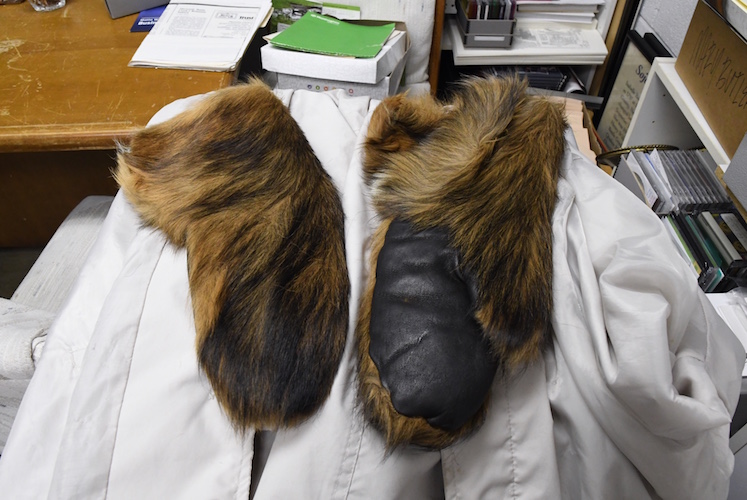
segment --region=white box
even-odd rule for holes
[[[303,76],[281,73],[277,73],[277,88],[286,89],[302,89],[320,92],[337,89],[343,89],[349,96],[368,96],[372,98],[380,100],[388,96],[397,94],[404,70],[405,64],[404,57],[395,67],[391,74],[386,76],[378,82],[374,84],[355,82],[338,81],[334,80],[313,78]]]
[[[390,38],[376,57],[372,58],[362,58],[342,57],[310,53],[277,48],[268,43],[261,48],[262,69],[280,74],[293,75],[319,79],[327,81],[349,82],[371,84],[376,84],[392,73],[397,65],[404,60],[409,47],[409,39],[402,23],[397,23],[396,30],[402,33]]]

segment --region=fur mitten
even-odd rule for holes
[[[348,322],[349,284],[344,249],[343,214],[339,195],[286,106],[259,80],[212,93],[197,106],[164,123],[142,130],[120,154],[116,177],[126,195],[146,224],[162,230],[173,244],[186,248],[190,289],[197,335],[196,346],[199,362],[227,414],[238,429],[251,427],[274,428],[293,425],[313,414],[328,396],[344,347]]]
[[[368,133],[364,162],[365,179],[382,223],[372,240],[369,283],[361,304],[356,334],[359,352],[359,389],[367,418],[385,434],[390,447],[408,443],[439,449],[472,432],[483,421],[495,372],[505,377],[538,358],[551,336],[552,284],[552,221],[558,176],[564,149],[564,114],[561,106],[525,93],[525,84],[514,77],[466,80],[448,103],[442,104],[429,96],[414,98],[403,95],[386,98],[374,112]]]

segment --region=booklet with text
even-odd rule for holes
[[[158,20],[141,44],[130,61],[129,66],[171,68],[216,71],[233,71],[237,66],[250,42],[260,26],[266,23],[272,11],[272,0],[173,0],[168,4]]]

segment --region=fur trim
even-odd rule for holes
[[[468,434],[481,422],[484,409],[469,423],[456,432],[431,427],[423,418],[400,415],[393,407],[369,353],[369,326],[377,260],[390,221],[404,220],[419,228],[447,227],[451,243],[461,255],[462,272],[475,280],[478,292],[473,312],[505,375],[537,359],[551,337],[552,287],[552,218],[556,197],[556,187],[565,146],[564,131],[566,126],[562,107],[545,99],[525,95],[526,84],[514,77],[467,80],[446,105],[428,96],[413,98],[401,94],[384,100],[373,114],[365,147],[364,172],[377,211],[383,222],[373,239],[369,283],[361,304],[357,329],[360,366],[360,392],[368,419],[385,432],[390,446],[413,443],[432,448],[441,448]]]
[[[257,80],[213,93],[195,107],[166,122],[143,130],[133,138],[128,149],[119,152],[116,180],[145,223],[162,230],[173,244],[187,248],[189,280],[197,334],[196,347],[199,361],[223,407],[237,429],[290,427],[313,414],[328,396],[343,351],[348,323],[349,284],[344,251],[343,213],[338,193],[288,110],[263,83]]]

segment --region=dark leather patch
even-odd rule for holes
[[[383,386],[390,392],[392,402],[397,412],[410,417],[423,417],[433,426],[451,431],[458,429],[476,414],[486,399],[498,366],[474,314],[477,292],[474,284],[459,266],[460,259],[457,251],[450,246],[447,231],[441,227],[418,231],[408,222],[395,220],[391,223],[377,261],[376,282],[373,295],[370,328],[370,356],[378,368]]]

